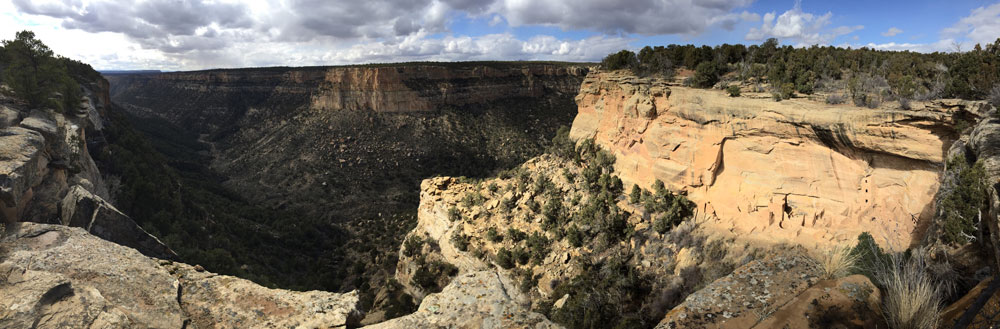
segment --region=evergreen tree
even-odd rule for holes
[[[69,76],[63,62],[55,57],[52,50],[41,41],[35,38],[35,34],[30,31],[22,31],[17,33],[14,40],[3,40],[3,61],[7,64],[4,73],[4,81],[16,96],[26,101],[31,107],[51,107],[61,110],[74,104],[80,97],[79,85]]]

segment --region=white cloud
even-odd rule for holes
[[[751,0],[636,0],[617,1],[596,0],[495,0],[488,11],[503,15],[512,26],[531,25],[542,25],[555,26],[564,29],[581,29],[609,33],[634,33],[644,35],[671,34],[699,34],[715,23],[731,23],[734,19],[752,18],[754,14],[747,13],[748,17],[737,14],[727,19],[719,19],[720,16],[731,16],[734,9],[744,7],[750,4]]]
[[[980,7],[972,10],[970,15],[962,18],[952,26],[943,30],[942,35],[947,38],[957,38],[967,41],[971,44],[977,43],[982,44],[991,43],[1000,38],[1000,2],[986,7]]]
[[[851,26],[841,26],[831,29],[826,28],[831,23],[832,13],[828,12],[822,15],[818,15],[803,12],[797,2],[793,9],[786,11],[779,16],[774,12],[766,13],[763,18],[763,24],[759,27],[751,28],[745,36],[746,40],[761,40],[772,37],[781,39],[794,41],[797,45],[830,44],[838,37],[865,28],[861,25]]]
[[[627,0],[615,2],[604,0],[398,0],[357,1],[339,0],[264,0],[248,2],[228,0],[12,0],[0,3],[1,38],[21,29],[32,29],[58,52],[89,62],[100,68],[152,67],[171,69],[195,69],[221,66],[268,65],[312,65],[424,59],[532,59],[597,60],[606,53],[628,46],[623,35],[698,34],[713,26],[731,30],[740,22],[759,21],[760,15],[735,10],[749,5],[752,0]],[[451,20],[465,17],[482,19],[492,26],[552,26],[567,30],[585,30],[600,36],[574,40],[563,40],[550,36],[516,38],[508,34],[468,37],[449,30]]]
[[[903,32],[904,31],[896,27],[891,27],[886,31],[881,33],[881,35],[887,37],[891,37],[899,34]]]

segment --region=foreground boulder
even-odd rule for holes
[[[65,327],[88,328],[130,328],[139,327],[162,328],[316,328],[343,327],[359,318],[360,312],[355,308],[359,298],[356,293],[300,292],[264,288],[247,280],[200,271],[199,267],[146,257],[135,250],[100,239],[79,228],[45,224],[17,223],[6,228],[0,243],[0,328],[60,328]]]
[[[480,271],[457,276],[442,292],[429,295],[424,299],[415,313],[366,327],[379,329],[400,328],[433,328],[437,327],[460,328],[562,328],[552,323],[542,315],[531,311],[518,302],[519,297],[517,287],[507,278],[494,271]]]

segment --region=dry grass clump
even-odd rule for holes
[[[855,268],[859,255],[852,253],[850,247],[834,247],[818,257],[818,261],[821,268],[826,279],[837,279],[849,275]]]
[[[900,254],[890,255],[875,274],[876,281],[883,289],[882,312],[890,328],[903,329],[931,329],[937,326],[941,304],[940,289],[933,279],[926,270],[926,261],[922,253],[915,253],[908,258]]]

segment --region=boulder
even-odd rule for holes
[[[145,255],[158,258],[176,260],[177,256],[172,250],[155,237],[149,234],[129,217],[118,210],[112,205],[98,196],[91,193],[79,185],[74,185],[65,196],[61,203],[60,217],[63,225],[83,228],[92,234],[103,239],[136,249]]]
[[[551,322],[542,315],[531,311],[519,302],[518,289],[507,279],[495,271],[480,271],[460,275],[439,293],[427,295],[415,313],[366,327],[376,329],[407,328],[437,328],[442,327],[457,328],[562,328]]]
[[[17,121],[19,118],[19,112],[4,105],[0,105],[0,129],[6,128],[12,126],[17,123]]]
[[[150,258],[134,250],[93,236],[81,228],[31,223],[16,223],[8,226],[0,241],[0,325],[5,328],[133,328],[137,327],[150,328],[325,328],[344,327],[359,317],[357,293],[297,292],[262,287],[247,280],[200,271],[195,266]]]

